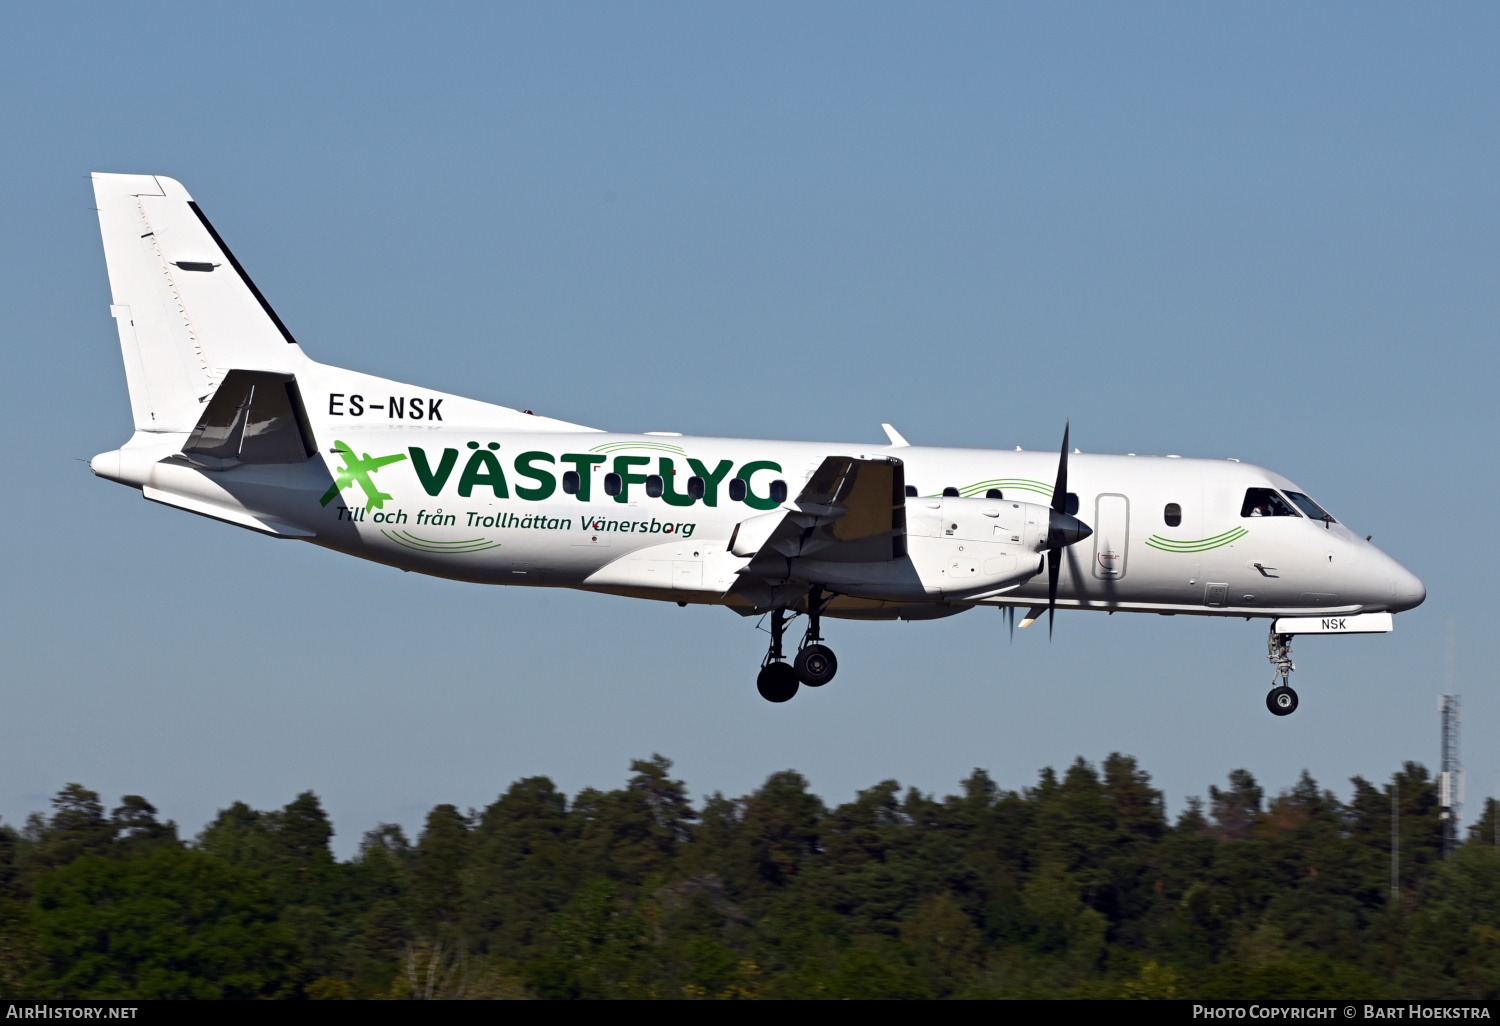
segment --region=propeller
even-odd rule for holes
[[[1091,528],[1067,511],[1067,488],[1070,422],[1065,422],[1065,428],[1056,480],[1053,490],[1047,540],[1049,641],[1052,637],[1055,618],[1056,601],[1064,548],[1088,537],[1093,533]]]

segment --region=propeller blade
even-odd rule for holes
[[[1061,513],[1066,513],[1069,443],[1070,421],[1066,421],[1056,481],[1052,496],[1051,508],[1055,511]]]
[[[1052,495],[1051,507],[1054,521],[1061,515],[1067,516],[1067,497],[1070,418],[1065,424],[1065,430],[1061,448],[1056,481]],[[1061,567],[1061,546],[1048,550],[1048,576],[1049,596],[1048,600],[1049,642],[1052,638],[1055,620],[1056,601]],[[1067,545],[1070,541],[1063,541],[1061,545]],[[1049,533],[1056,533],[1049,526]]]
[[[1061,549],[1053,549],[1048,551],[1049,596],[1048,605],[1049,627],[1049,642],[1052,637],[1055,618],[1056,599],[1057,595],[1061,565]]]

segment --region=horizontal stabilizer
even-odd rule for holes
[[[145,499],[277,537],[303,539],[316,537],[315,532],[281,522],[273,518],[242,509],[234,509],[200,499],[183,496],[161,490],[148,485],[142,488]]]

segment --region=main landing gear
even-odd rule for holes
[[[762,697],[770,702],[781,703],[790,700],[796,693],[799,687],[799,681],[794,668],[783,661],[782,643],[787,616],[785,607],[776,607],[771,614],[771,640],[770,647],[757,679],[757,688]]]
[[[800,686],[821,687],[833,679],[837,671],[837,659],[832,650],[822,643],[820,632],[822,610],[833,597],[823,598],[823,589],[817,585],[809,590],[807,601],[809,625],[792,663],[784,662],[783,637],[789,616],[785,607],[778,607],[771,612],[771,643],[757,679],[757,687],[762,697],[769,701],[779,703],[790,700],[797,692]]]
[[[1297,693],[1289,686],[1290,675],[1295,669],[1291,656],[1291,635],[1274,633],[1274,625],[1268,639],[1268,659],[1273,665],[1272,686],[1266,698],[1267,709],[1274,715],[1285,716],[1294,712],[1299,705]]]

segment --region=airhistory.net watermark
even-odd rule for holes
[[[138,1006],[79,1006],[39,1004],[12,1004],[7,1007],[6,1019],[135,1019]]]

